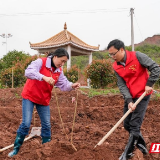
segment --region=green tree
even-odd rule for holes
[[[11,67],[7,68],[3,68],[3,70],[1,72],[0,77],[0,81],[1,87],[8,86],[6,87],[11,87],[12,85],[12,68],[13,70],[14,86],[14,87],[18,87],[23,86],[26,80],[26,76],[25,78],[24,73],[26,68],[31,62],[32,61],[38,58],[36,57],[38,56],[27,56],[27,58],[25,59],[22,58],[19,62],[19,59],[16,63],[12,63],[15,64]]]
[[[18,61],[22,61],[26,59],[29,55],[26,54],[22,51],[18,51],[15,50],[8,52],[7,55],[4,56],[0,61],[0,69],[10,68],[11,67],[15,65]]]

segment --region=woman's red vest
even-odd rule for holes
[[[48,106],[51,98],[51,93],[53,86],[42,80],[42,81],[37,80],[33,79],[27,79],[27,80],[22,92],[22,96],[24,99],[28,99],[33,102],[41,105]],[[46,62],[47,58],[41,58],[42,60],[42,66],[40,70],[40,73],[48,77],[52,77],[55,81],[55,85],[56,84],[61,73],[61,72],[55,72],[54,74],[52,70],[51,72],[51,68],[47,68],[46,66]],[[61,67],[60,70],[61,71]]]
[[[140,64],[136,56],[136,53],[134,52],[126,51],[126,55],[127,57],[125,66],[119,65],[117,65],[117,62],[114,62],[113,65],[114,70],[119,74],[119,76],[123,78],[126,83],[127,86],[129,90],[131,95],[132,95],[132,98],[137,98],[141,96],[144,93],[146,84],[149,77],[149,75],[147,69]]]

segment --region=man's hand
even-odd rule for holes
[[[43,77],[42,79],[51,85],[54,85],[55,81],[52,77],[48,77],[44,76]]]
[[[153,88],[148,86],[145,86],[146,95],[147,94],[149,94],[152,90],[153,92]]]
[[[137,107],[132,105],[135,103],[130,102],[128,105],[128,109],[132,108],[131,109],[133,112],[136,108]]]
[[[72,86],[73,89],[77,89],[80,88],[80,83],[73,83]]]

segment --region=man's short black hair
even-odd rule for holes
[[[123,48],[125,51],[125,47],[124,44],[121,40],[115,39],[116,40],[112,40],[109,44],[108,43],[107,50],[109,50],[109,48],[113,46],[115,48],[118,50],[121,48]]]

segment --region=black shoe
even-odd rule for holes
[[[148,153],[148,150],[147,150],[145,142],[141,133],[140,133],[138,141],[136,145],[139,150],[145,155],[149,154]]]
[[[131,159],[134,155],[133,151],[132,153],[130,153],[127,155],[128,159]],[[121,156],[120,155],[119,160],[123,160],[124,151]]]
[[[120,155],[119,160],[127,160],[133,157],[134,155],[134,153],[133,152],[137,143],[139,136],[132,133],[131,133],[129,138],[128,143],[125,148],[125,150],[121,156]]]

